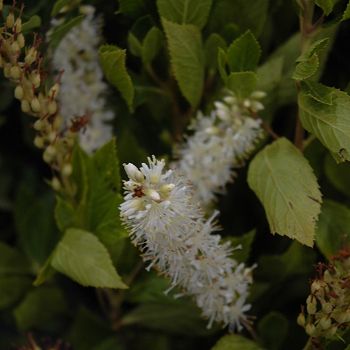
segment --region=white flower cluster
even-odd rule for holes
[[[72,118],[86,115],[88,119],[87,125],[81,129],[79,136],[81,146],[86,151],[90,153],[97,149],[112,137],[112,126],[106,123],[115,117],[113,112],[106,109],[106,105],[105,96],[107,92],[107,86],[103,80],[103,73],[99,63],[98,47],[100,43],[101,36],[100,33],[101,21],[94,17],[95,8],[91,6],[82,6],[80,11],[86,15],[82,22],[71,29],[67,35],[62,39],[53,54],[53,68],[59,72],[63,71],[61,82],[61,88],[58,98],[60,102],[60,111],[68,125]],[[59,24],[59,20],[53,23],[54,27]]]
[[[215,102],[215,108],[209,116],[204,116],[200,111],[191,128],[194,133],[187,138],[185,143],[181,145],[175,150],[175,154],[178,160],[175,166],[178,167],[185,177],[188,178],[196,189],[198,199],[202,205],[206,206],[215,199],[215,194],[223,192],[226,184],[232,180],[235,174],[233,169],[241,167],[246,159],[252,151],[256,143],[262,136],[261,120],[250,117],[264,108],[262,104],[259,100],[265,96],[265,92],[255,91],[248,99],[240,100],[232,94],[225,96],[222,102]]]
[[[192,188],[184,177],[178,176],[174,170],[164,171],[165,163],[154,158],[148,158],[148,164],[143,163],[140,169],[132,164],[123,164],[129,180],[124,182],[125,195],[124,200],[120,207],[122,218],[130,230],[130,235],[133,243],[139,247],[143,254],[144,261],[149,263],[148,268],[155,267],[158,271],[171,279],[171,288],[178,286],[183,290],[185,294],[194,297],[198,306],[202,309],[203,316],[209,319],[208,328],[214,321],[228,325],[232,329],[240,330],[247,321],[246,311],[250,310],[250,305],[246,303],[249,290],[249,286],[252,282],[251,269],[231,258],[232,249],[229,242],[225,243],[220,242],[220,236],[211,233],[216,230],[214,222],[216,213],[209,220],[205,220],[202,212],[194,202]]]

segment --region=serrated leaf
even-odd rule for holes
[[[202,1],[194,0],[157,0],[157,5],[160,16],[172,22],[180,24],[192,24],[197,26],[202,29],[206,23],[210,10],[212,4],[212,0],[200,0]]]
[[[324,104],[309,96],[309,91],[306,91],[302,88],[298,101],[300,112],[300,118],[304,128],[308,131],[316,136],[324,146],[330,150],[335,158],[340,162],[347,160],[350,160],[350,121],[348,117],[350,109],[350,96],[343,92],[333,88],[332,101],[331,105]]]
[[[325,15],[329,15],[332,11],[336,1],[334,0],[315,0],[315,4],[319,6],[323,11]]]
[[[332,97],[334,90],[334,89],[328,87],[316,82],[310,80],[301,82],[301,84],[303,92],[313,98],[319,102],[330,105],[332,105],[333,101]]]
[[[52,258],[51,265],[58,271],[66,275],[80,284],[84,286],[88,286],[102,288],[119,288],[124,289],[128,287],[122,281],[114,267],[111,259],[107,250],[94,234],[83,230],[71,228],[67,230],[64,236],[56,248]]]
[[[227,45],[225,41],[220,35],[215,33],[211,33],[207,39],[204,46],[206,66],[210,69],[215,71],[217,67],[217,60],[219,48],[226,50]]]
[[[218,64],[218,69],[221,77],[224,82],[226,83],[228,78],[228,73],[226,68],[227,64],[227,55],[225,51],[221,48],[219,48],[218,51],[218,58],[217,56]]]
[[[312,76],[316,73],[319,67],[319,59],[317,54],[313,54],[311,57],[303,61],[298,63],[293,74],[292,78],[296,80],[304,80],[311,77]]]
[[[265,347],[270,350],[277,350],[282,349],[281,347],[288,333],[288,322],[287,318],[280,313],[275,311],[272,311],[261,319],[258,324],[258,329],[259,335],[262,340]]]
[[[263,350],[263,348],[261,347],[256,343],[242,336],[234,334],[229,334],[231,335],[226,335],[221,338],[215,345],[211,350]]]
[[[258,64],[261,54],[261,50],[259,45],[253,34],[249,31],[248,31],[235,40],[229,47],[227,51],[227,55],[229,67],[232,72],[254,71]]]
[[[145,65],[146,65],[153,61],[153,60],[156,56],[161,48],[163,36],[162,32],[156,27],[152,27],[146,35],[143,41],[142,46],[142,59]]]
[[[310,47],[302,56],[297,59],[298,64],[296,66],[292,77],[296,80],[304,80],[314,75],[318,70],[320,66],[320,62],[319,55],[327,46],[329,42],[329,38],[326,38],[315,41]]]
[[[331,156],[332,155],[327,154],[324,164],[324,170],[328,180],[338,191],[344,194],[350,198],[350,165],[347,161],[338,165]]]
[[[181,25],[176,23],[171,22],[163,18],[162,21],[166,34],[171,61],[173,71],[182,93],[192,106],[197,106],[201,98],[204,80],[204,57],[200,31],[196,26],[189,24],[185,24]]]
[[[285,235],[292,239],[296,239],[303,244],[312,247],[315,233],[315,222],[320,212],[321,200],[321,195],[316,178],[310,165],[298,149],[285,138],[281,138],[261,150],[253,160],[250,165],[248,173],[248,183],[250,187],[256,194],[262,203],[264,207],[272,234],[277,233],[281,235]]]
[[[344,205],[331,200],[325,200],[322,206],[322,210],[319,219],[316,232],[316,243],[323,255],[329,259],[333,256],[339,253],[340,250],[346,248],[350,248],[350,209]]]
[[[252,72],[234,72],[229,75],[229,76],[226,83],[227,87],[231,90],[238,96],[242,98],[249,97],[252,92],[256,89],[257,81],[257,77],[256,73]]]
[[[60,42],[69,31],[73,28],[81,23],[85,16],[83,15],[79,15],[63,23],[55,28],[51,34],[49,38],[49,43],[52,48],[56,49]]]
[[[126,51],[112,45],[102,45],[99,50],[99,54],[101,66],[104,72],[106,78],[114,87],[118,89],[124,99],[127,103],[130,110],[132,110],[132,105],[134,97],[134,87],[131,79],[127,71],[126,66]]]

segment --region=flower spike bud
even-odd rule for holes
[[[130,163],[123,165],[126,172],[129,178],[136,182],[141,183],[143,182],[144,178],[143,174],[137,168],[134,164]]]

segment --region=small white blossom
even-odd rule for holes
[[[193,130],[193,134],[187,138],[185,143],[179,146],[175,151],[178,161],[176,165],[187,179],[191,182],[196,189],[197,196],[202,205],[206,206],[215,199],[215,194],[223,192],[227,183],[231,181],[236,173],[232,170],[241,167],[244,163],[244,161],[254,149],[255,145],[262,135],[261,120],[253,118],[250,116],[263,109],[263,105],[258,100],[265,96],[265,92],[256,91],[248,98],[239,100],[235,95],[231,94],[214,103],[215,108],[208,117],[199,112],[195,121],[191,127]]]
[[[204,219],[202,212],[193,200],[194,194],[188,181],[173,170],[165,170],[165,162],[154,157],[148,159],[148,164],[143,163],[139,170],[132,164],[123,164],[129,180],[124,182],[125,198],[120,207],[122,219],[130,229],[130,236],[134,244],[140,248],[144,260],[149,264],[148,268],[155,267],[160,272],[170,277],[171,283],[169,290],[175,286],[179,286],[185,294],[194,297],[198,306],[202,309],[203,314],[209,321],[208,328],[215,321],[227,325],[231,328],[240,330],[246,321],[246,311],[250,310],[250,305],[246,303],[250,284],[252,283],[251,268],[246,268],[244,264],[239,264],[230,257],[233,251],[229,242],[225,243],[220,242],[220,236],[211,232],[218,230],[215,225],[216,212],[208,221]]]
[[[103,73],[99,63],[98,48],[100,44],[101,38],[100,30],[101,26],[101,20],[94,17],[95,8],[91,6],[82,6],[80,11],[86,15],[82,22],[71,29],[67,35],[62,39],[53,54],[53,67],[58,72],[63,72],[61,79],[61,87],[58,98],[60,102],[60,112],[68,125],[72,118],[87,115],[88,117],[88,124],[81,130],[79,135],[80,143],[83,149],[90,153],[98,148],[109,140],[112,136],[112,126],[107,123],[114,118],[114,113],[106,108],[105,96],[107,92],[107,86],[103,80]],[[59,24],[59,19],[52,22],[54,27]]]

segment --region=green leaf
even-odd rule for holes
[[[80,229],[68,229],[63,238],[55,249],[51,263],[56,270],[68,276],[77,282],[84,286],[88,286],[106,288],[127,288],[113,266],[112,261],[107,250],[97,237],[91,233]]]
[[[85,16],[84,15],[80,15],[71,19],[56,27],[51,34],[49,38],[49,45],[55,49],[58,46],[60,42],[68,32],[70,32],[72,28],[73,28],[81,23]]]
[[[293,241],[285,252],[281,254],[267,255],[262,255],[258,261],[258,267],[256,271],[255,276],[257,279],[271,281],[275,284],[281,285],[281,282],[288,279],[295,280],[297,276],[304,275],[310,275],[313,270],[313,265],[316,260],[316,255],[314,251],[300,244],[296,241]]]
[[[228,75],[227,68],[226,70],[227,62],[227,55],[225,51],[221,48],[218,48],[218,58],[217,56],[218,64],[218,69],[221,77],[224,82],[227,83]]]
[[[22,28],[22,32],[25,33],[26,33],[32,30],[41,26],[41,18],[37,15],[33,15],[29,20],[24,23],[23,22]]]
[[[323,10],[324,14],[328,16],[331,13],[336,2],[335,0],[315,0],[315,4],[318,6]]]
[[[146,8],[146,4],[144,0],[119,0],[119,12],[130,17],[136,18],[143,14],[145,12]]]
[[[346,9],[343,14],[342,19],[342,21],[348,20],[350,17],[350,0],[347,5]]]
[[[67,337],[69,342],[74,348],[74,350],[81,350],[94,349],[104,340],[109,337],[113,335],[113,331],[110,329],[109,324],[101,319],[93,312],[86,308],[81,306],[78,309]],[[116,346],[115,350],[119,349]]]
[[[329,42],[329,38],[324,38],[314,42],[306,52],[300,57],[297,60],[298,63],[295,69],[292,77],[296,80],[304,80],[311,77],[318,71],[320,64],[320,60],[319,55],[327,46]]]
[[[317,54],[313,54],[311,57],[298,63],[293,74],[292,78],[296,80],[304,80],[311,77],[312,76],[316,73],[319,67],[319,59]]]
[[[69,0],[57,0],[54,5],[51,12],[51,17],[54,17],[59,14],[59,12],[66,6],[68,5],[73,1]]]
[[[332,101],[331,105],[324,104],[309,96],[309,91],[305,92],[302,88],[298,101],[300,112],[300,118],[304,128],[316,136],[324,146],[330,150],[337,161],[342,162],[340,161],[350,160],[350,121],[348,117],[350,109],[350,96],[343,92],[333,88]]]
[[[230,237],[229,239],[231,243],[234,248],[240,245],[242,249],[235,249],[232,254],[232,257],[239,262],[246,262],[248,259],[250,255],[251,250],[251,246],[254,240],[256,234],[256,230],[252,230],[247,233],[241,236],[237,237]]]
[[[221,338],[215,345],[212,349],[213,350],[260,350],[264,349],[254,342],[242,336],[234,334],[229,334],[231,335],[226,335]]]
[[[158,53],[161,48],[162,44],[163,36],[161,30],[156,27],[152,27],[146,35],[143,41],[142,46],[142,59],[145,65],[151,63]]]
[[[141,57],[142,55],[142,47],[141,43],[137,37],[132,33],[130,32],[128,35],[128,46],[130,51],[134,56]]]
[[[173,71],[182,93],[192,106],[197,106],[201,98],[204,80],[204,57],[200,31],[196,26],[189,24],[185,24],[181,25],[176,23],[171,22],[163,18],[162,21],[166,34],[171,61]]]
[[[307,161],[298,149],[285,138],[281,138],[261,150],[253,160],[250,165],[248,173],[248,183],[250,187],[256,194],[264,206],[272,234],[277,233],[281,235],[285,235],[292,239],[296,239],[303,244],[312,247],[315,233],[315,222],[320,212],[321,202],[321,195],[317,181],[312,169]]]
[[[127,71],[126,66],[126,51],[112,45],[102,45],[99,50],[99,55],[102,68],[104,72],[106,78],[114,87],[118,89],[124,99],[127,103],[130,110],[132,110],[132,105],[134,97],[134,89],[132,81]]]
[[[337,164],[332,157],[328,154],[325,159],[324,166],[325,173],[329,181],[337,190],[346,195],[350,197],[350,181],[349,183],[350,175],[350,165],[348,162]]]
[[[227,80],[227,87],[235,93],[238,97],[242,98],[249,97],[252,92],[256,89],[257,81],[257,77],[256,73],[252,72],[234,72],[229,75],[229,76]]]
[[[333,101],[332,95],[333,96],[334,89],[328,87],[319,83],[308,80],[309,81],[305,81],[301,82],[302,89],[303,93],[304,93],[321,103],[332,105]]]
[[[59,236],[52,213],[54,209],[54,201],[52,195],[48,193],[41,194],[36,193],[29,185],[27,181],[20,184],[16,197],[15,208],[15,223],[18,235],[20,245],[28,257],[29,257],[41,265],[47,259],[58,240]]]
[[[19,274],[21,275],[26,274],[30,274],[32,271],[29,263],[27,259],[19,252],[15,249],[1,242],[0,243],[0,275],[14,275]]]
[[[203,336],[208,335],[209,331],[205,328],[205,322],[201,317],[197,308],[192,303],[180,301],[176,303],[160,303],[158,302],[142,304],[125,315],[121,322],[123,326],[140,325],[148,329],[163,331],[173,334],[179,334]]]
[[[251,31],[248,31],[235,40],[229,47],[227,51],[228,63],[231,71],[235,72],[254,71],[256,68],[260,59],[261,51],[259,44],[255,38]]]
[[[334,201],[329,200],[325,200],[322,206],[322,210],[319,219],[316,232],[316,244],[325,257],[329,259],[333,256],[339,253],[339,250],[345,248],[350,248],[350,209],[343,205]]]
[[[220,48],[224,50],[226,50],[226,46],[227,46],[225,41],[220,35],[215,33],[211,33],[207,39],[204,46],[206,66],[210,69],[214,71],[216,70],[217,66],[217,60],[219,49]]]
[[[67,313],[68,310],[65,298],[61,290],[55,287],[50,287],[44,286],[42,287],[36,288],[30,291],[14,311],[14,314],[18,328],[22,331],[32,330],[34,328],[42,330],[48,330],[56,326],[59,321],[64,322],[63,318]]]
[[[283,343],[287,336],[288,332],[288,322],[287,318],[280,313],[275,311],[272,311],[261,319],[258,324],[258,329],[259,335],[262,340],[265,347],[270,350],[278,350],[282,348]]]
[[[172,22],[180,24],[192,24],[197,26],[202,29],[206,23],[210,10],[212,4],[212,0],[200,0],[202,1],[194,0],[157,0],[157,5],[160,16]]]

